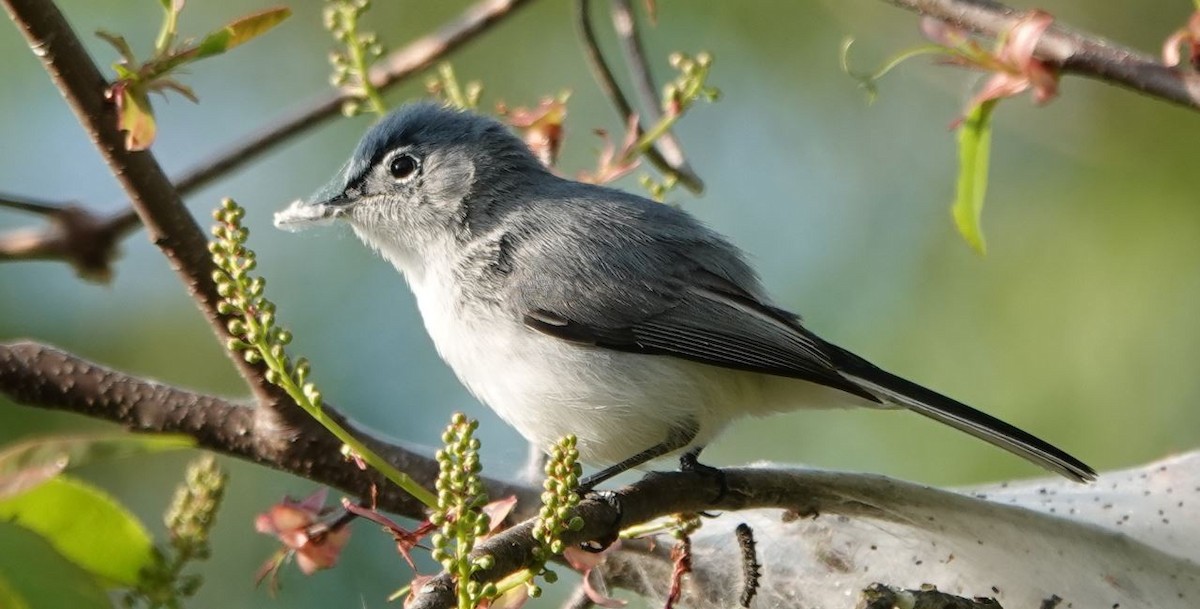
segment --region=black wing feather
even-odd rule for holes
[[[820,344],[791,317],[742,295],[719,292],[710,288],[691,288],[673,307],[620,327],[609,328],[584,324],[543,308],[525,314],[524,322],[529,327],[564,340],[622,351],[658,355],[668,355],[721,367],[801,379],[838,389],[876,403],[881,401],[878,397],[841,375],[821,350]]]

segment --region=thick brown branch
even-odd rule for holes
[[[1053,25],[1038,41],[1035,56],[1059,66],[1063,72],[1081,75],[1124,87],[1163,100],[1200,111],[1200,74],[1165,66],[1156,58],[1122,46],[1109,40],[1060,25]],[[891,4],[941,20],[965,29],[993,37],[1010,30],[1024,13],[1000,3],[989,0],[885,0]]]
[[[363,471],[341,456],[341,443],[324,429],[298,434],[272,425],[257,415],[253,407],[156,383],[108,369],[48,346],[30,342],[0,344],[0,392],[16,402],[39,408],[71,412],[116,423],[135,432],[182,433],[194,438],[198,446],[266,466],[334,487],[357,497],[370,497],[372,484],[378,491],[378,505],[383,509],[418,519],[424,516],[424,506],[372,471]],[[347,425],[359,438],[425,487],[432,488],[439,468],[435,461],[397,446],[387,444]],[[488,483],[489,493],[495,497],[517,494],[521,510],[537,509],[537,493],[531,489],[492,481]]]
[[[421,72],[527,4],[531,0],[482,0],[436,30],[387,55],[370,72],[371,81],[380,89],[387,89]],[[174,183],[180,196],[186,196],[281,144],[339,115],[341,106],[352,95],[344,91],[334,91],[317,98],[185,171]],[[79,269],[78,257],[94,265],[92,251],[105,252],[98,274],[89,267],[87,272],[100,277],[110,273],[115,244],[140,226],[140,218],[133,207],[98,221],[94,230],[79,237],[98,244],[87,252],[77,252],[75,235],[53,226],[43,230],[23,230],[0,236],[0,261],[30,259],[58,259],[71,261]]]

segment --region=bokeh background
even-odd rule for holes
[[[816,332],[903,375],[960,398],[1052,441],[1102,470],[1134,465],[1200,445],[1200,195],[1196,183],[1197,114],[1094,82],[1068,77],[1058,100],[1038,110],[1025,98],[1003,102],[996,117],[991,188],[984,217],[990,253],[980,258],[954,232],[948,211],[955,177],[955,138],[948,128],[979,79],[971,73],[911,60],[885,81],[874,106],[838,67],[838,47],[847,33],[858,37],[851,59],[865,71],[900,49],[921,43],[914,16],[878,2],[660,2],[659,26],[646,29],[646,43],[659,80],[670,75],[665,58],[670,51],[709,50],[717,58],[711,80],[725,95],[716,105],[699,105],[676,130],[709,191],[697,199],[680,190],[670,197],[745,248],[781,304],[801,312]],[[241,200],[270,292],[327,395],[363,424],[404,443],[430,445],[455,409],[482,420],[486,473],[510,477],[525,459],[524,441],[466,392],[437,357],[402,279],[341,228],[290,235],[271,228],[272,212],[313,190],[338,168],[371,119],[334,120],[190,197],[187,204],[204,225],[220,196]],[[126,239],[115,279],[108,286],[81,282],[64,263],[0,264],[0,340],[30,338],[54,344],[112,367],[207,392],[240,397],[245,389],[164,259],[141,232]],[[942,486],[1042,475],[1019,459],[912,414],[834,411],[801,413],[739,423],[705,453],[709,462],[723,466],[764,459],[891,475]],[[162,130],[153,152],[168,170],[178,172],[326,89],[331,40],[320,24],[320,1],[291,1],[296,15],[275,31],[229,55],[199,63],[186,78],[202,101],[155,100]],[[290,568],[278,599],[253,588],[253,572],[276,548],[274,540],[252,534],[252,517],[285,494],[305,495],[313,483],[225,459],[232,477],[204,587],[194,606],[379,606],[409,575],[384,537],[360,526],[340,568],[306,579]],[[118,210],[124,204],[116,183],[14,27],[0,27],[0,190]],[[622,128],[585,69],[567,1],[538,1],[452,57],[460,78],[485,83],[485,103],[527,104],[566,88],[572,91],[563,171],[591,168],[601,143],[592,128]],[[1047,0],[1039,5],[1064,21],[1154,53],[1192,8],[1186,0],[1107,3]],[[160,517],[189,454],[89,466],[83,475],[116,494],[161,534]],[[61,0],[60,5],[81,34],[101,28],[125,34],[142,53],[152,44],[159,16],[158,3]],[[378,1],[367,22],[392,49],[459,12],[466,2]],[[0,399],[0,442],[59,431],[109,427],[83,418],[29,409]],[[180,29],[195,36],[268,2],[241,0],[188,5]],[[395,104],[423,95],[421,78],[386,95]],[[0,210],[0,230],[28,226],[36,218]],[[112,61],[112,51],[88,33],[85,40],[101,64]],[[596,16],[607,49],[615,53],[607,13]]]

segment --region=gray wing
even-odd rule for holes
[[[787,313],[738,294],[720,291],[704,285],[690,285],[682,288],[687,292],[660,312],[618,325],[589,325],[545,308],[538,308],[525,312],[524,323],[530,328],[569,341],[622,351],[677,357],[711,365],[801,379],[836,388],[874,402],[880,401],[876,396],[841,375],[821,348],[819,341],[809,334]]]
[[[526,326],[557,338],[608,349],[681,358],[722,367],[796,378],[833,387],[878,403],[879,398],[841,374],[830,360],[825,343],[802,328],[798,317],[765,303],[756,278],[737,249],[680,211],[655,203],[607,198],[574,208],[566,226],[560,200],[554,210],[524,218],[523,229],[505,234],[511,245],[510,302],[517,303]],[[525,213],[539,211],[533,205]]]

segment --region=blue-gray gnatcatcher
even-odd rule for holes
[[[1051,444],[991,416],[887,372],[807,331],[797,316],[774,305],[737,248],[681,210],[614,189],[562,179],[545,169],[522,141],[493,119],[425,103],[406,106],[385,117],[366,134],[341,172],[309,202],[299,201],[276,215],[276,225],[290,230],[341,218],[407,278],[436,349],[471,392],[534,443],[545,448],[565,434],[576,434],[582,461],[608,467],[587,480],[588,486],[664,455],[680,452],[683,467],[699,467],[697,453],[735,418],[799,409],[854,405],[878,408],[904,407],[968,433],[1077,481],[1093,480],[1094,470]]]

